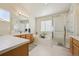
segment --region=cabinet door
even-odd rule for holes
[[[72,51],[73,40],[74,39],[70,38],[70,50],[71,54],[73,54]]]
[[[79,56],[79,47],[74,44],[73,45],[73,55],[75,56]]]

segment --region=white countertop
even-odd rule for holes
[[[10,35],[16,35],[27,34],[33,34],[31,33],[14,33]]]
[[[0,54],[1,54],[13,49],[22,45],[30,42],[28,39],[19,38],[8,35],[6,36],[1,36],[0,39]]]
[[[68,36],[71,37],[79,41],[79,36]]]

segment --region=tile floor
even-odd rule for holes
[[[36,47],[32,49],[29,53],[29,56],[70,56],[72,54],[70,54],[68,49],[57,45],[56,44],[54,41],[47,38],[48,39],[40,39],[39,42]]]

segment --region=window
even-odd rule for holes
[[[45,21],[41,21],[41,31],[52,31],[52,20],[47,20]]]
[[[10,21],[10,12],[2,9],[0,9],[0,20],[3,21]]]

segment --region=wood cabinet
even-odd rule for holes
[[[2,54],[0,56],[28,56],[29,55],[28,44],[24,44],[24,45],[18,47],[9,51]]]
[[[79,56],[79,47],[74,44],[73,45],[73,55],[75,56]]]
[[[73,56],[79,56],[79,41],[73,38],[71,38],[70,41],[70,50]]]
[[[33,34],[21,34],[19,35],[14,35],[14,36],[22,38],[29,39],[31,44],[34,40],[33,39]]]

